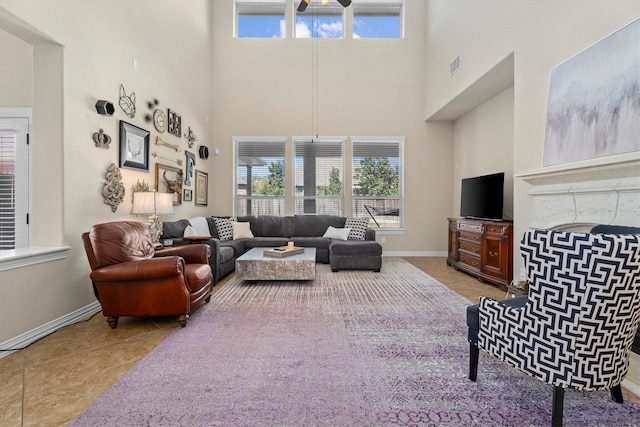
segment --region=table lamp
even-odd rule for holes
[[[154,246],[160,246],[159,238],[162,233],[163,225],[159,219],[159,215],[173,214],[173,195],[170,193],[146,192],[133,192],[133,201],[131,214],[138,215],[148,215],[148,225]]]

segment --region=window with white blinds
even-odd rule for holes
[[[235,213],[238,216],[251,215],[268,215],[285,216],[285,147],[286,137],[234,137],[235,150],[236,176]]]
[[[28,214],[29,198],[29,151],[27,142],[29,125],[29,118],[4,118],[0,116],[0,250],[12,250],[29,246]]]
[[[344,175],[344,142],[346,138],[295,138],[294,139],[295,166],[294,214],[325,214],[342,215],[344,210],[344,193],[343,189]]]
[[[285,16],[286,0],[235,0],[236,19],[235,24],[235,35],[239,38],[282,38],[286,37],[285,26]]]
[[[353,12],[353,38],[368,38],[372,39],[376,38],[397,39],[403,37],[403,0],[365,1],[352,2]]]
[[[402,228],[403,184],[403,148],[404,138],[358,137],[352,137],[352,216],[365,216],[371,218],[370,226],[382,228]]]

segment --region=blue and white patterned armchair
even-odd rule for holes
[[[521,242],[521,250],[530,284],[528,296],[503,302],[482,296],[478,305],[469,307],[467,313],[471,354],[469,378],[473,381],[477,379],[478,350],[481,349],[526,373],[554,386],[552,425],[562,425],[564,389],[569,387],[582,390],[599,390],[610,389],[612,398],[622,404],[621,382],[627,374],[630,350],[640,321],[640,234],[624,234],[620,235],[560,232],[547,230],[531,230],[526,232]]]

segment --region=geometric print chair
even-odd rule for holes
[[[547,230],[527,230],[521,242],[521,251],[530,285],[528,296],[501,301],[482,296],[478,305],[468,307],[467,313],[470,347],[470,379],[476,382],[479,348],[535,378],[554,386],[552,420],[552,426],[562,426],[564,389],[569,387],[580,390],[610,390],[614,402],[623,403],[621,383],[628,371],[629,354],[640,319],[640,234],[617,235],[562,232]]]

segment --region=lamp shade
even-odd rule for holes
[[[131,214],[142,215],[156,215],[173,214],[173,197],[171,193],[145,192],[133,192],[133,202]]]

